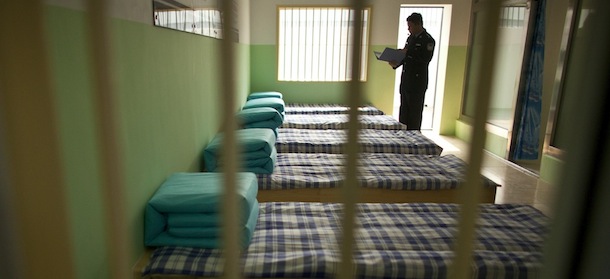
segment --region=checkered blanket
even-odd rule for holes
[[[357,227],[355,233],[356,249],[354,257],[357,278],[446,278],[453,259],[453,251],[457,230],[459,206],[452,204],[358,204]],[[342,205],[318,203],[277,203],[260,203],[260,214],[251,244],[244,252],[241,260],[242,272],[246,278],[336,278],[340,261],[340,248]],[[481,204],[471,266],[474,278],[534,278],[540,274],[543,243],[548,232],[548,218],[534,208],[524,205],[503,205]],[[158,275],[181,275],[211,277],[222,275],[223,261],[220,250],[183,247],[161,247],[154,251],[147,266],[141,271],[144,277]]]
[[[419,132],[403,130],[386,130],[364,129],[359,132],[360,151],[368,153],[396,153],[409,154],[440,155],[443,148]],[[278,130],[278,137],[276,141],[276,148],[278,152],[289,153],[334,153],[339,154],[344,152],[347,135],[347,130],[332,130],[300,129],[282,128]]]
[[[349,106],[338,104],[313,104],[295,103],[285,104],[285,113],[288,114],[345,114],[350,110]],[[384,115],[385,113],[377,108],[369,105],[365,105],[358,108],[359,112],[364,115]]]
[[[454,155],[439,156],[429,155],[417,155],[382,153],[361,153],[359,163],[359,184],[363,187],[378,188],[398,190],[436,190],[457,188],[462,181],[466,163]],[[304,188],[330,188],[339,187],[344,180],[345,154],[305,153],[278,153],[275,169],[272,174],[257,174],[259,190],[299,189]],[[481,181],[487,187],[498,187],[496,183],[482,176]]]
[[[284,122],[280,128],[314,129],[347,129],[347,125],[349,120],[349,115],[345,114],[315,115],[317,114],[285,114]],[[407,130],[406,125],[399,122],[391,116],[387,115],[359,115],[360,129],[372,129],[395,130]]]

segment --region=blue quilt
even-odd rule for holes
[[[159,188],[147,204],[145,212],[145,246],[188,246],[206,248],[218,248],[220,244],[219,230],[221,217],[220,213],[223,189],[222,173],[177,173],[170,176]],[[240,224],[242,228],[242,247],[246,247],[249,243],[258,218],[258,203],[256,199],[258,188],[256,177],[253,173],[243,173],[237,173],[237,201],[240,206]]]
[[[283,98],[283,94],[279,92],[273,91],[265,91],[261,92],[254,92],[248,95],[247,100],[262,98],[270,98],[268,97],[274,98],[278,98],[282,99]]]
[[[239,156],[242,161],[242,165],[243,171],[259,173],[272,173],[277,154],[275,145],[276,141],[276,137],[273,130],[264,128],[252,128],[250,129],[243,129],[235,131],[240,152]],[[219,160],[220,162],[223,139],[223,134],[219,133],[209,144],[204,151],[204,162],[207,171],[218,171],[220,167]]]
[[[267,98],[263,98],[253,99],[247,100],[242,109],[246,109],[260,107],[270,107],[276,109],[279,113],[284,113],[285,109],[285,103],[283,99],[271,97],[265,97]]]
[[[275,129],[282,125],[283,121],[283,117],[276,109],[269,107],[261,107],[257,108],[251,108],[242,110],[237,113],[237,118],[241,125],[245,128],[264,128]]]

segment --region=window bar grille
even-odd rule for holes
[[[480,173],[483,152],[486,136],[485,124],[487,119],[493,73],[496,48],[496,37],[500,14],[500,0],[492,0],[484,2],[482,12],[484,25],[483,38],[485,44],[479,66],[481,76],[475,86],[476,95],[475,114],[473,126],[472,139],[468,153],[465,181],[461,186],[459,196],[461,203],[453,265],[451,266],[449,278],[471,278],[471,265],[473,254],[474,237],[476,233],[476,221],[478,217],[478,206],[481,194]]]
[[[104,199],[106,226],[109,251],[107,260],[110,264],[112,278],[121,278],[130,273],[128,265],[130,252],[128,247],[126,222],[124,218],[124,183],[122,157],[119,141],[117,121],[115,117],[116,113],[113,81],[111,77],[112,67],[111,46],[108,28],[108,9],[107,2],[102,0],[91,0],[87,2],[88,16],[89,38],[91,49],[92,65],[94,86],[92,87],[95,100],[97,117],[101,146],[100,157],[102,189],[104,189]]]
[[[363,24],[358,25],[353,22],[354,16],[354,10],[343,7],[314,8],[310,7],[303,8],[299,7],[279,7],[278,12],[278,79],[290,81],[347,81],[353,78],[365,79],[367,74],[363,71],[355,76],[351,71],[351,53],[354,49],[354,44],[350,43],[354,32],[368,32],[367,23],[368,11],[363,11]],[[361,34],[361,58],[366,59],[366,52],[367,47],[364,40],[366,34]],[[361,61],[365,66],[366,61]]]
[[[236,76],[235,63],[235,43],[232,37],[234,25],[234,16],[233,1],[222,1],[220,7],[222,12],[223,20],[222,33],[227,35],[220,42],[221,52],[219,56],[221,60],[217,62],[221,65],[221,82],[220,88],[222,115],[224,131],[222,151],[222,156],[224,161],[223,182],[224,191],[222,199],[222,216],[223,222],[222,227],[223,231],[222,236],[224,267],[223,278],[241,278],[239,243],[238,218],[236,191],[236,178],[238,166],[238,147],[235,132],[237,125],[235,117],[236,100],[235,97],[237,88],[234,77]]]

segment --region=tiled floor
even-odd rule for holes
[[[484,150],[484,158],[481,170],[482,174],[502,186],[498,188],[496,196],[496,203],[514,203],[531,205],[537,208],[546,214],[550,216],[551,187],[544,183],[540,183],[537,175],[513,163],[488,152]],[[449,154],[453,154],[467,161],[467,155],[469,145],[463,141],[456,138],[444,136],[440,136],[431,132],[424,131],[423,134],[429,137],[443,147],[443,155]]]

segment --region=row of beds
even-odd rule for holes
[[[441,155],[442,148],[419,132],[406,130],[405,126],[373,106],[359,107],[361,128],[359,135],[359,173],[360,199],[358,205],[357,228],[354,233],[356,244],[353,260],[356,278],[446,278],[452,262],[460,207],[456,198],[457,187],[463,182],[463,172],[467,164],[454,155]],[[340,250],[342,205],[339,198],[340,185],[344,179],[345,146],[348,107],[342,105],[320,104],[285,104],[283,124],[276,130],[277,158],[272,174],[257,174],[259,215],[250,243],[243,251],[240,262],[245,278],[335,278],[340,262]],[[479,207],[479,216],[471,269],[473,278],[535,278],[541,269],[542,249],[549,220],[539,211],[529,205],[509,204],[494,204],[496,188],[501,186],[481,175],[480,185],[483,189],[483,199]],[[222,250],[173,245],[155,247],[140,274],[142,278],[210,278],[221,277],[223,267]]]

